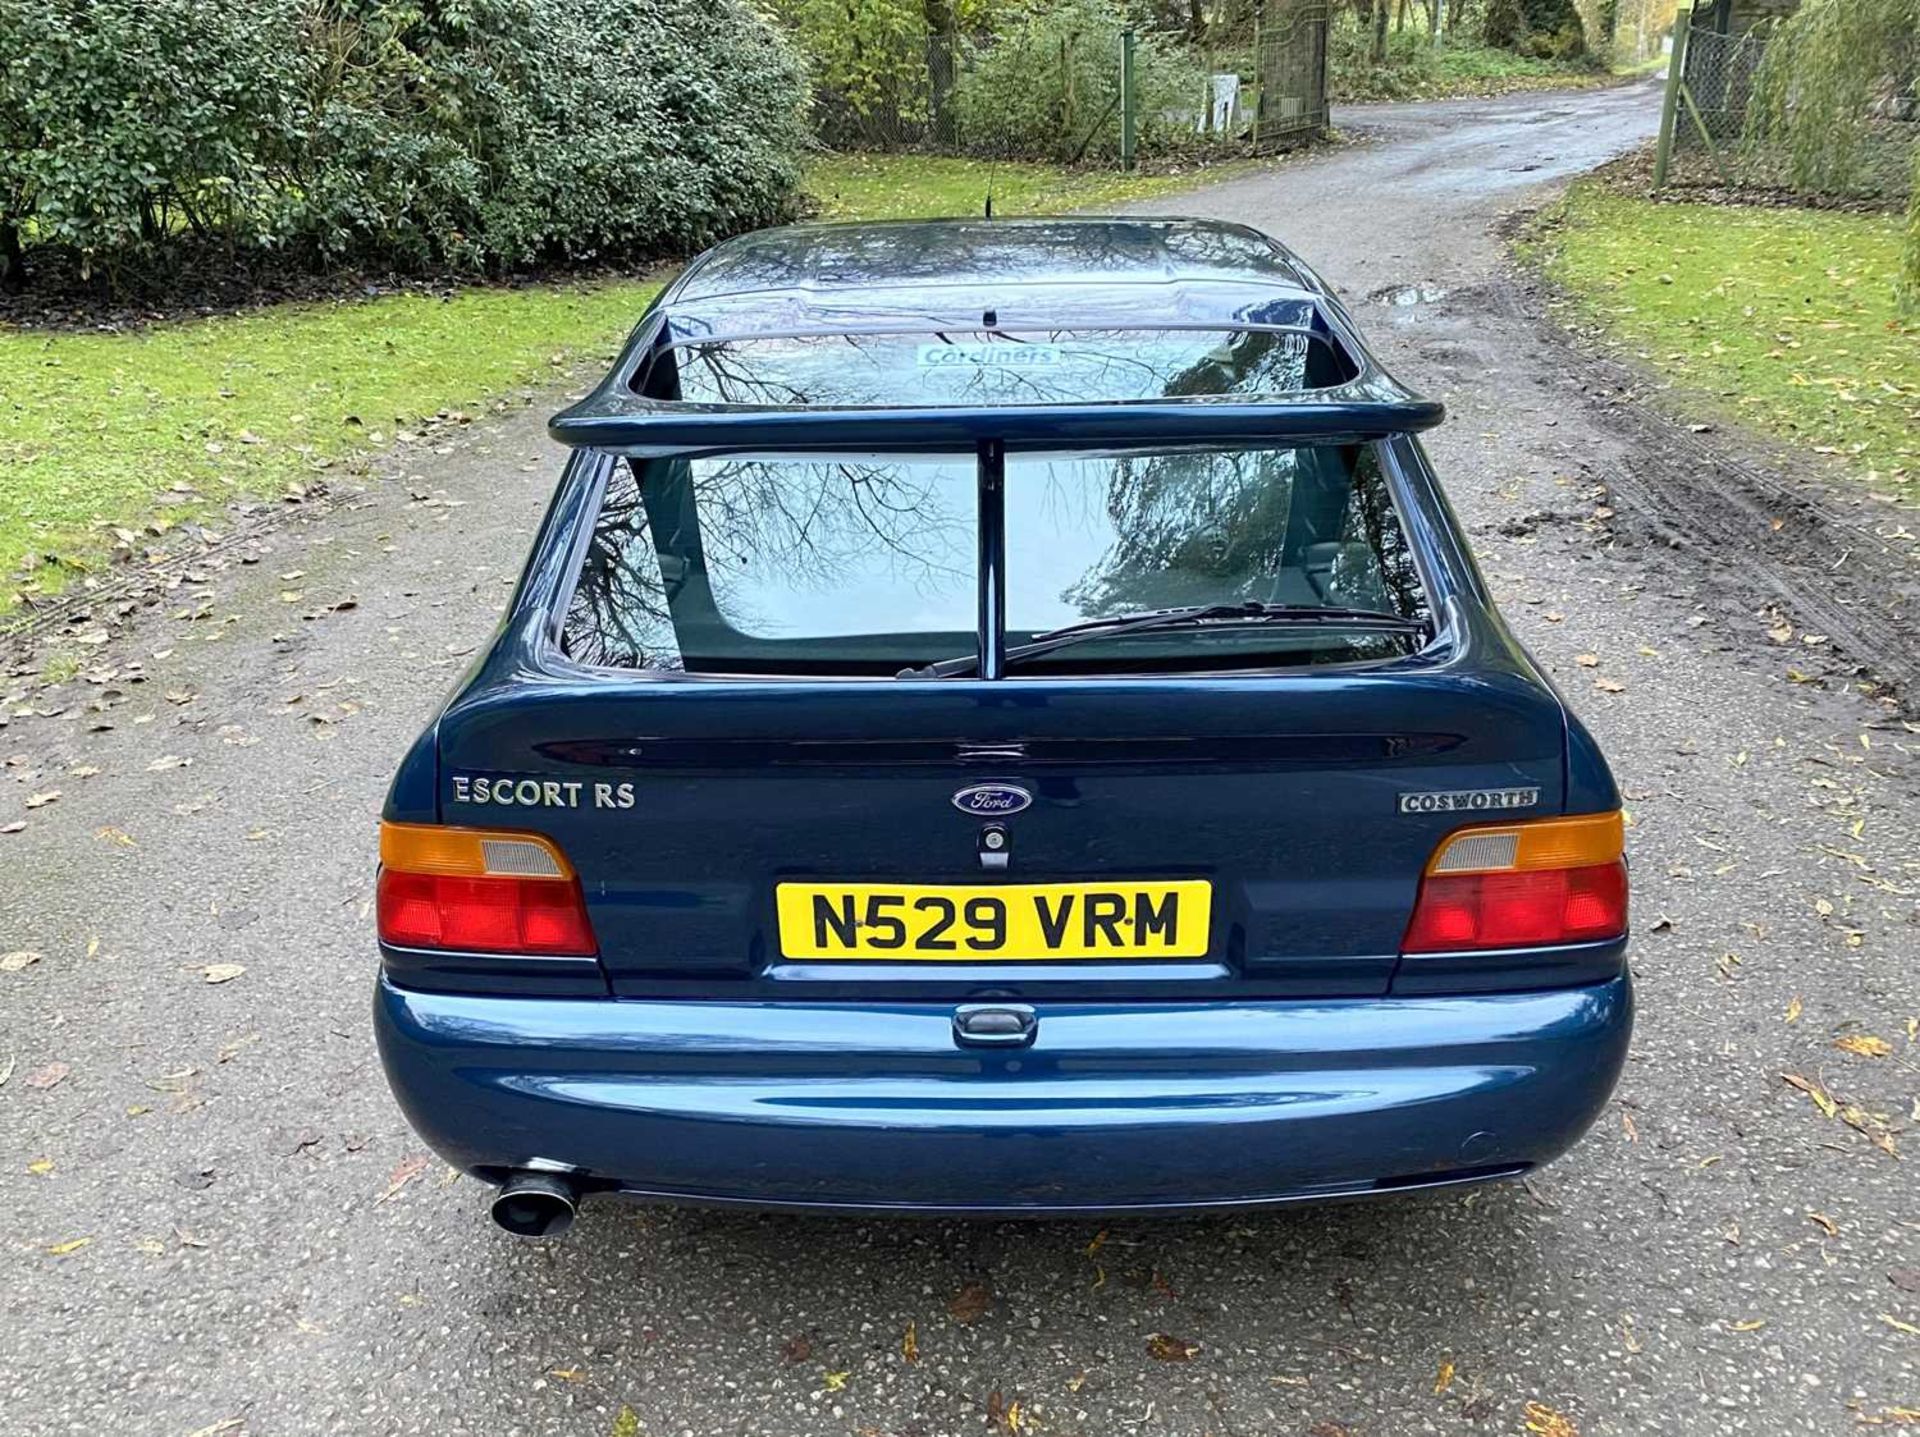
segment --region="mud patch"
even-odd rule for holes
[[[1878,504],[1862,492],[1782,467],[1792,456],[1770,456],[1718,424],[1706,436],[1660,411],[1651,382],[1619,357],[1558,327],[1548,315],[1548,286],[1532,275],[1514,278],[1504,297],[1510,311],[1531,321],[1555,362],[1549,367],[1598,421],[1625,439],[1629,460],[1606,476],[1608,503],[1616,510],[1611,547],[1637,550],[1649,560],[1666,550],[1704,581],[1718,608],[1756,651],[1793,651],[1843,681],[1858,683],[1910,714],[1920,711],[1920,541],[1920,518],[1910,506]]]

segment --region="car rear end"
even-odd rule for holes
[[[400,769],[383,824],[377,1029],[390,1080],[412,1124],[453,1164],[506,1187],[502,1222],[535,1233],[588,1192],[770,1207],[997,1214],[1201,1209],[1413,1189],[1520,1174],[1569,1147],[1611,1093],[1631,1028],[1619,797],[1592,743],[1493,612],[1420,448],[1389,416],[1319,436],[1306,419],[1209,446],[1030,427],[983,406],[1002,432],[955,445],[950,427],[894,429],[901,448],[673,447],[660,427],[604,429],[573,458],[497,642]],[[1165,347],[1066,336],[1047,359],[984,352],[1007,336],[985,331],[960,383],[1031,384],[1036,367],[1166,360]],[[774,366],[734,353],[744,372],[818,373],[788,350]],[[676,394],[709,358],[680,354]],[[1213,338],[1204,362],[1231,364],[1234,342]]]

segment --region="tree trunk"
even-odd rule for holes
[[[1387,56],[1387,42],[1389,15],[1391,0],[1374,0],[1371,60],[1376,66],[1385,64]]]
[[[937,143],[951,144],[954,139],[948,109],[958,58],[957,23],[951,0],[923,0],[923,17],[926,28],[926,50],[929,87],[927,135]]]
[[[1408,0],[1398,0],[1394,29],[1396,33],[1402,33],[1405,29],[1408,9]]]
[[[0,220],[0,293],[17,294],[24,292],[26,281],[24,260],[17,227],[11,219]]]

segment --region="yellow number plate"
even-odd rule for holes
[[[1186,881],[932,886],[831,883],[781,883],[776,890],[782,952],[790,959],[929,961],[1039,961],[1099,958],[1179,958],[1204,956],[1208,951],[1211,887],[1205,880]]]

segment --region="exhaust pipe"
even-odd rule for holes
[[[559,1237],[570,1228],[574,1220],[580,1196],[578,1185],[566,1176],[537,1172],[518,1172],[508,1178],[492,1199],[489,1213],[497,1225],[509,1233],[526,1238]]]

